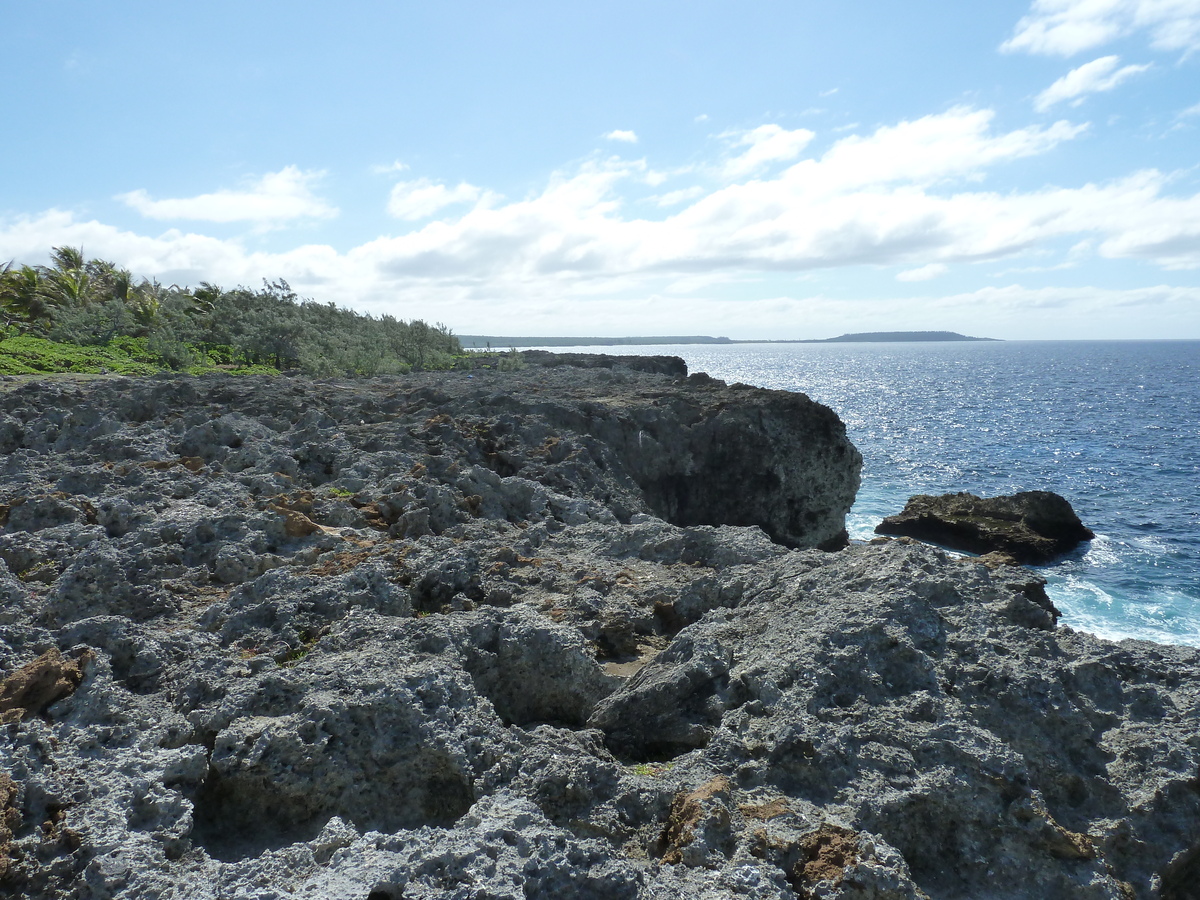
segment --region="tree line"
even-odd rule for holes
[[[458,340],[446,327],[417,320],[406,322],[384,314],[377,317],[299,297],[284,280],[266,281],[261,289],[224,289],[204,281],[195,289],[138,277],[106,260],[85,258],[80,248],[54,247],[49,266],[0,265],[0,338],[28,335],[66,344],[102,346],[131,341],[164,367],[181,371],[198,366],[269,366],[279,370],[296,369],[313,375],[394,374],[412,370],[448,367],[462,350]]]

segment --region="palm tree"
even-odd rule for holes
[[[191,291],[195,312],[211,312],[224,293],[221,287],[206,281],[200,283],[198,287]]]
[[[93,277],[85,263],[82,250],[69,247],[54,247],[51,254],[52,267],[39,267],[42,283],[41,291],[51,312],[57,307],[79,307],[86,306],[92,301],[94,293]]]
[[[63,246],[52,248],[51,256],[53,267],[61,271],[74,270],[81,270],[85,268],[85,260],[82,249]]]
[[[31,324],[49,318],[49,308],[43,295],[40,274],[36,268],[25,264],[16,269],[10,261],[0,272],[0,308],[4,310],[5,320],[12,321],[22,320]]]
[[[120,297],[133,314],[134,320],[140,328],[147,332],[153,328],[158,319],[161,306],[161,299],[173,289],[165,288],[156,281],[144,279],[139,284],[133,285],[128,270],[121,270],[119,274],[121,279],[118,283],[123,293]],[[118,296],[114,290],[114,300]]]

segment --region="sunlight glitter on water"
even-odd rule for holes
[[[1102,533],[1091,545],[1040,571],[1051,578],[1050,593],[1064,611],[1063,624],[1111,637],[1134,637],[1200,646],[1200,380],[1195,377],[1200,341],[681,345],[569,348],[581,352],[682,356],[692,371],[772,389],[800,391],[834,409],[864,457],[862,490],[846,521],[852,540],[869,540],[882,517],[900,512],[910,495],[968,491],[985,497],[1027,490],[1051,490],[1068,498],[1085,524]]]

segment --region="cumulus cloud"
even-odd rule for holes
[[[837,141],[821,159],[802,160],[784,174],[788,182],[803,182],[813,191],[842,192],[850,188],[901,182],[925,186],[979,172],[997,164],[1044,153],[1082,133],[1088,126],[1059,121],[1047,127],[1032,126],[997,135],[991,132],[993,111],[956,107],[946,112],[879,128],[869,136],[851,135]]]
[[[485,194],[480,188],[463,182],[452,188],[425,178],[396,184],[391,190],[387,207],[389,213],[398,218],[413,221],[430,217],[447,207],[476,202]]]
[[[1148,32],[1153,47],[1169,51],[1200,49],[1200,0],[1034,0],[1028,13],[1017,24],[1013,36],[1001,45],[1002,51],[1069,56],[1142,31]]]
[[[931,263],[924,266],[899,272],[896,276],[896,280],[906,282],[916,282],[932,280],[948,271],[948,266],[941,263]]]
[[[1185,333],[1195,328],[1195,309],[1200,300],[1200,288],[1189,286],[1158,285],[1129,289],[1118,289],[1089,285],[1031,288],[1016,283],[952,295],[909,298],[908,302],[939,321],[961,321],[964,327],[954,329],[969,333],[999,337],[1022,337],[1022,323],[1036,322],[1040,337],[1084,338],[1108,338],[1118,335],[1126,339],[1161,338],[1164,334]]]
[[[730,181],[723,161],[686,173],[696,182],[636,204],[627,199],[646,189],[647,162],[592,158],[553,175],[541,191],[512,201],[465,183],[452,187],[423,178],[403,182],[392,191],[390,209],[413,226],[347,249],[315,244],[281,253],[252,252],[241,242],[175,230],[151,237],[58,211],[0,221],[0,259],[37,260],[52,246],[71,244],[167,282],[255,284],[263,277],[284,277],[302,293],[364,309],[404,316],[437,317],[459,328],[495,330],[507,322],[588,322],[601,311],[636,310],[626,321],[649,329],[651,297],[713,311],[711,320],[688,314],[684,320],[709,323],[703,330],[743,333],[749,310],[774,308],[749,304],[755,281],[785,280],[793,286],[803,273],[861,266],[897,266],[902,280],[932,279],[951,266],[1041,254],[1048,260],[1066,244],[1089,242],[1096,257],[1142,260],[1168,270],[1200,269],[1200,194],[1172,193],[1171,174],[1150,170],[1106,182],[1028,191],[989,190],[983,185],[996,167],[1052,150],[1077,136],[1083,128],[1066,122],[997,131],[991,111],[963,107],[837,139],[821,153],[805,155],[811,138],[776,126],[737,146],[745,153],[782,135],[792,135],[761,158],[774,160],[774,170],[748,164],[743,178]],[[711,292],[735,291],[744,299],[734,304],[711,297]],[[742,327],[724,327],[716,309]]]
[[[146,217],[158,220],[191,220],[221,223],[250,222],[268,226],[303,218],[329,218],[338,215],[338,210],[312,194],[312,185],[323,177],[324,171],[303,171],[295,166],[288,166],[278,172],[268,173],[242,190],[222,190],[192,197],[155,200],[143,188],[115,197]]]
[[[807,129],[787,130],[775,124],[767,124],[748,131],[727,133],[722,137],[731,138],[736,146],[748,148],[725,162],[723,169],[725,177],[734,179],[751,175],[773,163],[795,160],[816,135]]]
[[[693,186],[672,191],[650,198],[653,202],[662,207],[675,206],[687,201],[695,199],[706,194],[706,189],[698,184]]]
[[[276,262],[272,255],[248,253],[240,242],[172,229],[156,236],[143,235],[94,220],[82,220],[70,211],[53,209],[40,214],[0,220],[0,256],[26,261],[44,259],[51,246],[83,246],[89,255],[113,260],[139,275],[155,277],[166,283],[195,284],[202,280],[226,284],[257,284],[262,277],[279,277],[268,275],[269,267]]]
[[[604,139],[612,141],[631,143],[638,143],[638,137],[634,131],[630,130],[613,130],[603,135]]]
[[[1056,81],[1038,95],[1034,103],[1036,109],[1043,112],[1061,101],[1072,101],[1072,105],[1079,105],[1088,94],[1112,90],[1131,77],[1151,69],[1150,65],[1129,65],[1119,68],[1120,57],[1114,55],[1099,58],[1074,69]]]

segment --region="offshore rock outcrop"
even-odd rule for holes
[[[17,897],[226,898],[746,898],[1191,897],[1200,855],[1198,652],[1134,642],[1113,644],[1057,627],[1038,576],[1018,567],[961,560],[903,539],[832,552],[858,481],[859,457],[831,412],[801,397],[613,366],[346,382],[174,378],[4,385],[0,392],[0,690],[16,711],[0,729],[0,888]]]
[[[1059,495],[1048,491],[1027,491],[1008,496],[981,498],[968,493],[947,494],[938,496],[918,495],[911,497],[900,514],[887,517],[874,529],[878,534],[908,536],[979,554],[1002,553],[1019,563],[1043,564],[1074,549],[1081,543],[1093,539],[1094,533],[1082,524],[1068,501]]]

